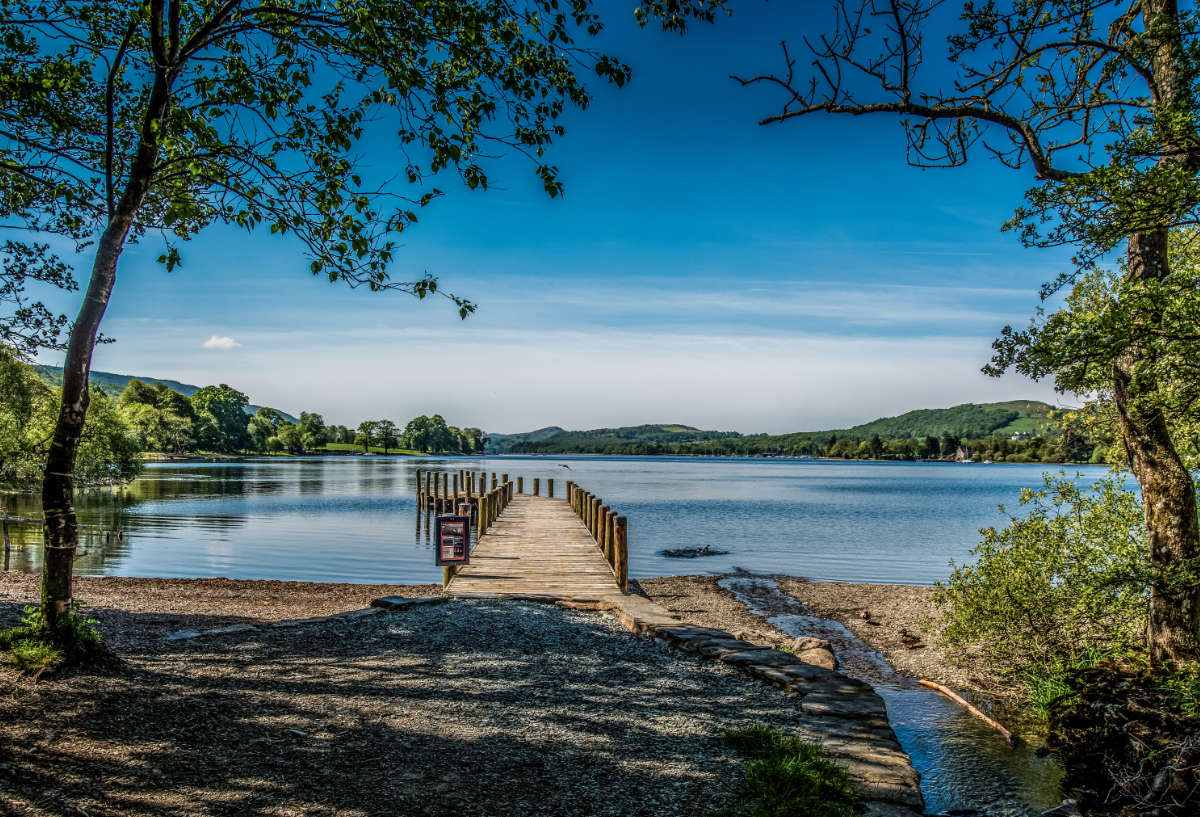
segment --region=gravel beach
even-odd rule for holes
[[[48,680],[0,676],[0,812],[24,815],[354,815],[437,814],[486,815],[688,815],[702,813],[722,796],[723,787],[742,774],[743,761],[714,738],[724,729],[764,720],[785,729],[798,723],[797,699],[717,662],[700,660],[623,629],[610,616],[514,601],[455,601],[354,619],[174,642],[148,638],[148,626],[111,639],[126,648],[108,669],[62,674]],[[174,628],[211,613],[193,598],[194,611],[170,623]],[[84,581],[79,595],[88,596],[93,582]],[[108,615],[107,626],[127,621]],[[126,613],[161,618],[161,612]]]

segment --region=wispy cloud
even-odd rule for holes
[[[203,344],[203,348],[207,349],[224,350],[230,350],[240,347],[242,344],[236,341],[234,338],[226,336],[219,336],[214,334],[207,340]]]

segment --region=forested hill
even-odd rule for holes
[[[91,370],[89,377],[89,383],[115,399],[121,394],[131,380],[136,379],[149,385],[161,383],[171,389],[188,397],[199,391],[200,387],[172,380]],[[34,369],[41,378],[53,386],[62,386],[62,367],[35,364]],[[295,424],[299,422],[297,418],[281,411],[280,414],[289,422]],[[257,405],[248,405],[245,409],[247,413],[253,415],[261,407]]]
[[[969,403],[945,409],[919,409],[894,417],[882,418],[844,430],[835,431],[839,436],[848,436],[866,439],[877,434],[883,439],[897,439],[951,436],[962,437],[979,437],[993,435],[1009,436],[1015,433],[1044,435],[1053,427],[1052,406],[1038,401],[1010,401],[997,403],[979,404]],[[815,434],[836,433],[832,432],[808,432]]]
[[[965,440],[993,437],[1041,437],[1054,435],[1053,406],[1036,401],[1011,401],[985,404],[970,403],[944,409],[921,409],[843,429],[801,432],[779,435],[743,435],[737,432],[703,430],[683,425],[648,425],[580,431],[562,431],[539,439],[510,437],[496,450],[514,453],[559,454],[571,453],[706,454],[817,453],[826,450],[830,439],[866,441],[877,435],[882,440],[923,440],[927,438]]]
[[[488,439],[486,453],[505,453],[512,449],[517,444],[529,442],[539,442],[565,431],[561,426],[551,426],[528,432],[510,434],[488,433]]]

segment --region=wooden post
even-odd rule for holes
[[[592,500],[592,513],[591,518],[590,531],[595,541],[599,542],[599,533],[598,528],[599,512],[602,502],[600,498],[594,497]]]
[[[627,537],[627,521],[625,516],[618,516],[615,521],[614,554],[614,571],[622,593],[628,594],[628,560]]]
[[[2,527],[4,550],[4,560],[3,569],[6,573],[10,567],[10,562],[11,546],[6,508],[0,508],[0,527]]]
[[[455,574],[456,570],[456,565],[443,565],[443,588],[446,588]]]
[[[450,497],[449,489],[449,476],[448,472],[443,472],[441,475],[441,494],[444,500]]]
[[[506,484],[509,480],[508,478],[508,474],[502,474],[501,477],[500,484],[502,485]]]
[[[425,472],[425,484],[424,489],[425,503],[424,505],[427,511],[429,508],[429,499],[432,494],[431,484],[433,476],[432,472]]]
[[[453,475],[453,494],[455,502],[455,506],[457,507],[457,502],[460,492],[460,476],[458,472]]]
[[[415,476],[416,474],[416,497],[418,510],[423,508],[422,481],[422,473],[421,469],[416,469]]]
[[[605,551],[608,562],[615,568],[615,538],[616,512],[610,509],[607,519],[605,538]]]
[[[540,493],[540,478],[535,477],[533,480],[533,495],[537,497]]]
[[[547,478],[547,498],[554,498],[554,478]]]
[[[517,484],[516,491],[519,495],[524,493],[523,477],[518,476],[516,486]]]
[[[608,520],[610,513],[610,508],[606,505],[602,505],[600,509],[599,518],[597,528],[597,544],[602,553],[604,554],[607,561],[606,539]]]

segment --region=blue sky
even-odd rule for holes
[[[1049,384],[981,376],[991,340],[1005,323],[1024,323],[1037,305],[1037,288],[1067,264],[1069,252],[1025,249],[1001,228],[1033,178],[979,158],[956,170],[920,170],[906,166],[901,128],[891,119],[810,119],[764,128],[755,123],[778,106],[763,88],[741,88],[727,76],[778,68],[780,36],[796,39],[821,3],[742,3],[732,18],[681,37],[637,29],[627,11],[612,15],[603,45],[633,65],[634,81],[622,91],[595,84],[596,103],[568,120],[569,133],[550,153],[568,188],[564,199],[548,200],[524,159],[504,159],[493,166],[493,189],[475,193],[441,181],[450,193],[424,210],[397,257],[397,280],[435,273],[446,288],[477,301],[479,313],[461,323],[448,303],[346,289],[311,277],[299,247],[271,235],[216,227],[184,246],[184,267],[168,275],[153,260],[162,249],[152,243],[127,250],[103,331],[118,341],[96,350],[96,369],[237,386],[259,403],[323,413],[329,423],[440,412],[450,423],[514,432],[551,424],[580,428],[648,422],[676,422],[752,433],[841,427],[914,408],[1013,398],[1057,399]],[[371,135],[372,170],[391,169],[388,134]]]

